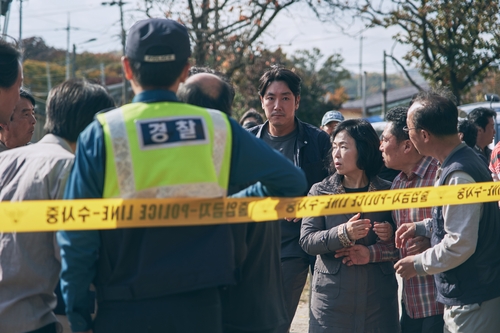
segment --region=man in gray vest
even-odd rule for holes
[[[496,202],[437,206],[432,209],[432,218],[420,222],[403,224],[396,232],[396,246],[401,248],[409,238],[420,235],[430,237],[432,247],[422,253],[401,259],[395,266],[396,272],[406,279],[416,276],[434,275],[438,294],[437,300],[445,304],[444,317],[445,324],[444,332],[495,332],[500,326],[500,317],[498,313],[500,306],[500,212]],[[455,105],[450,99],[433,92],[421,92],[409,108],[406,130],[412,142],[421,155],[434,157],[439,161],[440,167],[437,172],[435,186],[468,184],[493,181],[486,166],[469,146],[461,142],[457,134],[458,111]]]

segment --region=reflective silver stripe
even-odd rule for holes
[[[212,119],[214,127],[213,157],[214,165],[216,171],[217,177],[219,177],[224,160],[225,152],[227,141],[227,128],[225,119],[225,115],[221,112],[216,110],[211,109],[207,109]]]
[[[105,112],[104,116],[108,125],[111,137],[116,168],[117,175],[117,179],[121,197],[128,197],[134,194],[136,190],[133,165],[129,142],[121,107],[117,109],[106,113]]]
[[[123,198],[159,198],[182,197],[190,197],[209,198],[222,197],[226,195],[226,189],[221,188],[217,183],[194,183],[190,184],[182,184],[146,189],[132,194]]]

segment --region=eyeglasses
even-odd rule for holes
[[[406,126],[404,126],[403,129],[404,132],[409,133],[410,130],[414,129],[418,129],[418,127],[413,128],[409,128]]]

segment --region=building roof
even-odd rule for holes
[[[418,93],[418,89],[412,85],[408,87],[388,90],[387,93],[387,103],[388,105],[411,99],[414,95]],[[383,96],[382,92],[366,96],[366,108],[369,109],[381,107],[382,103]],[[363,106],[363,99],[356,99],[358,100],[347,101],[342,105],[342,109],[361,109]],[[429,87],[427,83],[424,83],[420,86],[425,89]]]

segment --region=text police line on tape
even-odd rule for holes
[[[238,198],[204,199],[182,198],[156,199],[99,199],[5,202],[0,202],[0,232],[23,232],[69,230],[87,230],[138,227],[185,226],[270,221],[286,217],[297,218],[363,212],[368,212],[436,206],[447,204],[452,205],[500,201],[500,183],[489,182],[454,186],[426,187],[420,188],[319,196],[291,198]]]

